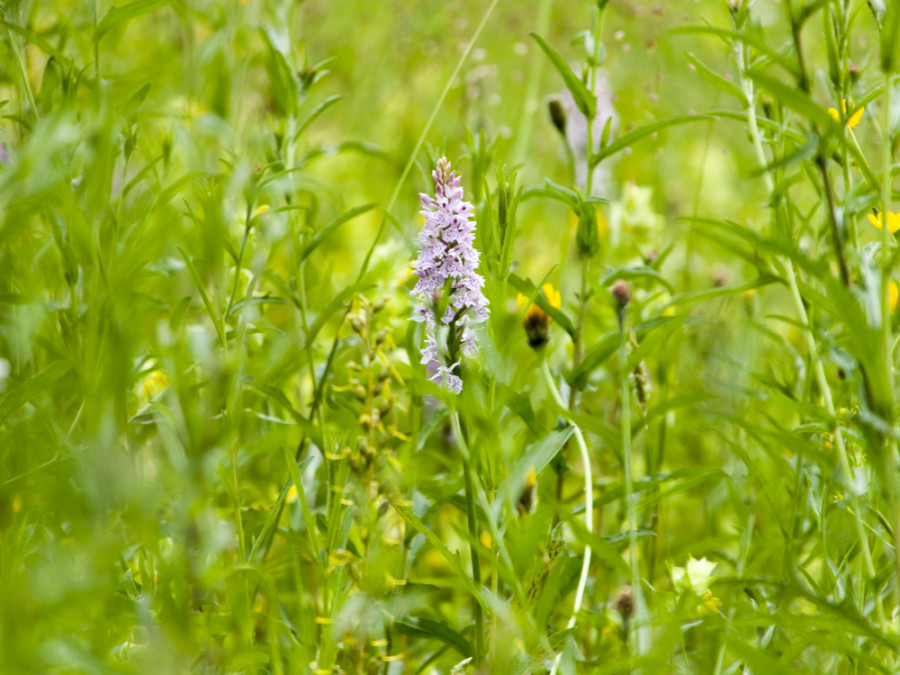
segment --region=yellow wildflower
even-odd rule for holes
[[[534,302],[527,309],[523,318],[523,323],[531,348],[537,348],[543,346],[549,339],[549,325],[553,319]],[[548,283],[543,286],[544,294],[549,304],[556,309],[561,308],[561,294]],[[521,307],[528,302],[528,298],[520,293],[517,297],[517,303]]]
[[[847,128],[851,129],[856,127],[862,118],[865,108],[863,105],[847,120]],[[835,108],[829,108],[827,112],[834,120],[839,122],[841,116]],[[844,98],[841,103],[841,108],[844,115],[846,115],[848,106],[847,102]],[[853,106],[853,100],[851,99],[849,103]]]
[[[888,212],[887,216],[888,229],[892,234],[900,230],[900,213]],[[871,224],[881,230],[883,226],[883,221],[882,217],[883,213],[879,211],[877,214],[868,214],[868,219]]]
[[[723,603],[720,599],[712,595],[711,591],[707,590],[702,597],[702,602],[699,608],[698,612],[701,616],[709,614],[714,614],[719,613]]]
[[[169,382],[167,376],[160,370],[154,370],[143,378],[139,387],[139,392],[142,398],[148,401],[152,399],[166,388]]]
[[[889,308],[892,313],[896,312],[898,306],[898,302],[900,302],[900,289],[895,281],[891,280],[889,288]]]

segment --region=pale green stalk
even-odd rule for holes
[[[635,601],[635,643],[637,655],[644,654],[649,647],[650,637],[649,615],[644,600],[641,584],[638,561],[637,518],[634,500],[631,435],[631,394],[628,380],[627,361],[626,311],[623,306],[617,309],[620,334],[619,357],[620,368],[621,430],[627,525],[629,529],[629,545],[632,593]]]
[[[465,484],[465,494],[467,525],[472,540],[470,544],[472,572],[473,581],[476,588],[480,590],[481,586],[481,578],[480,559],[477,548],[478,536],[474,499],[475,492],[470,463],[471,457],[468,446],[462,431],[458,412],[454,409],[451,414],[451,424],[463,458],[463,468]],[[475,649],[474,660],[476,664],[481,662],[483,655],[483,612],[479,598],[473,598],[473,608],[475,620]]]
[[[578,425],[573,422],[574,432],[584,467],[585,527],[589,533],[593,533],[593,483],[590,456],[581,430]],[[582,566],[574,601],[572,614],[567,624],[567,629],[573,628],[576,622],[576,618],[582,604],[590,567],[592,548],[586,543]],[[567,409],[554,383],[546,358],[541,358],[541,370],[548,388],[554,400],[560,408]],[[551,670],[551,675],[555,675],[560,663],[562,652],[558,652]]]

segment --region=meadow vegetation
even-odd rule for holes
[[[2,0],[0,15],[0,673],[754,673],[892,673],[900,671],[900,510],[898,401],[897,144],[900,127],[900,1],[854,0],[444,0],[195,0]]]

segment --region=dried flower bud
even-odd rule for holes
[[[633,614],[635,605],[634,598],[630,587],[624,585],[620,591],[618,599],[616,603],[616,608],[622,617],[624,621],[628,621]]]
[[[613,284],[610,290],[611,294],[618,304],[620,308],[624,309],[629,303],[631,298],[629,289],[627,283],[622,280],[619,280]]]
[[[561,97],[555,96],[548,101],[548,107],[552,123],[563,137],[566,138],[566,128],[568,116],[568,111]]]

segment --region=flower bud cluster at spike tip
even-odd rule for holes
[[[425,218],[425,223],[418,237],[419,256],[412,266],[418,280],[412,292],[415,298],[412,320],[425,322],[425,345],[422,351],[421,363],[438,367],[433,379],[440,381],[450,392],[459,393],[462,388],[462,379],[452,372],[459,364],[458,360],[448,365],[442,361],[438,337],[438,318],[435,313],[436,307],[446,305],[439,322],[451,327],[447,346],[449,355],[454,356],[458,348],[464,356],[473,357],[478,351],[473,325],[488,319],[488,302],[483,294],[484,278],[476,272],[481,254],[474,248],[475,222],[472,218],[472,205],[464,200],[459,176],[451,169],[450,162],[441,157],[432,173],[435,184],[435,196],[420,194],[424,209],[420,212]],[[449,289],[449,298],[442,298],[445,289]]]

